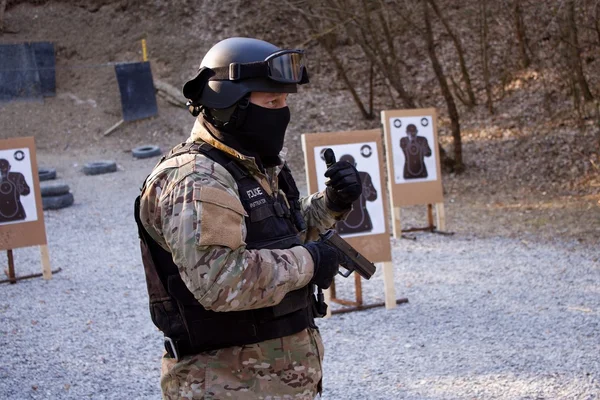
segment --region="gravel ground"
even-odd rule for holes
[[[407,297],[409,302],[389,311],[382,308],[336,315],[319,323],[326,345],[323,399],[584,399],[600,399],[600,249],[562,242],[544,243],[502,238],[481,238],[459,232],[452,236],[417,234],[417,240],[397,240],[393,247],[396,297]],[[56,167],[60,178],[71,185],[76,205],[66,209],[44,213],[52,267],[63,269],[47,282],[38,278],[0,286],[0,399],[160,399],[158,382],[162,337],[151,323],[131,206],[142,181],[156,160],[133,160],[129,154],[91,150],[74,158],[38,154],[40,165]],[[40,272],[38,248],[15,249],[17,275]],[[118,173],[86,177],[79,171],[85,162],[109,158],[119,162]],[[383,283],[380,272],[362,286],[365,303],[383,302]],[[353,279],[337,279],[338,297],[351,298]]]

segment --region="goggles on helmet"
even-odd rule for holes
[[[270,55],[263,61],[244,63],[232,63],[227,67],[222,67],[212,68],[214,75],[209,80],[225,80],[236,81],[253,78],[268,78],[279,83],[296,84],[308,83],[308,78],[304,61],[304,52],[301,50],[280,50]]]
[[[264,60],[268,67],[268,77],[273,80],[284,83],[297,83],[301,82],[305,67],[304,62],[304,52],[301,50],[283,50],[272,54]]]

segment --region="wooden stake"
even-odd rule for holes
[[[331,297],[332,299],[331,293],[329,289],[327,289],[323,291],[324,295],[324,299],[325,301],[328,305],[326,314],[324,318],[329,318],[332,316],[331,305]]]
[[[356,304],[360,306],[361,305],[363,304],[362,292],[361,277],[358,273],[354,273],[355,282],[355,286]]]
[[[433,208],[432,204],[427,204],[427,214],[428,222],[428,226],[433,232],[434,227],[433,218]]]
[[[445,222],[445,213],[444,204],[443,202],[441,203],[436,203],[436,214],[437,226],[437,230],[441,231],[445,231],[446,227]]]
[[[330,294],[330,298],[332,299],[336,299],[336,295],[335,280],[335,276],[332,282],[332,283],[328,289],[328,290]]]
[[[13,253],[12,249],[8,249],[7,251],[8,261],[8,271],[7,275],[11,284],[15,284],[17,282],[15,274],[14,263]]]
[[[394,281],[393,270],[393,262],[384,262],[379,264],[381,268],[383,268],[384,291],[385,295],[385,305],[386,309],[391,309],[396,307],[397,302],[396,302]]]
[[[40,251],[42,267],[42,272],[44,280],[48,280],[52,279],[52,270],[51,270],[49,254],[48,247],[47,245],[41,245],[40,247]]]
[[[142,39],[141,41],[142,49],[142,56],[143,62],[147,62],[148,61],[147,52],[146,39]]]
[[[392,219],[393,236],[397,239],[401,237],[402,233],[401,226],[401,211],[400,207],[395,207],[393,208],[394,216]]]
[[[122,124],[123,124],[124,120],[121,120],[118,122],[107,130],[107,131],[104,132],[103,136],[107,136],[111,134],[114,131]]]

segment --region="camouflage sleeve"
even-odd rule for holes
[[[318,240],[318,235],[326,230],[334,227],[337,222],[346,218],[350,211],[351,210],[341,213],[332,211],[326,207],[325,196],[325,191],[321,191],[300,199],[300,204],[304,218],[306,222],[307,226],[306,241],[314,240]]]
[[[245,211],[240,201],[235,182],[229,173],[220,165],[205,161],[203,166],[201,162],[197,162],[194,171],[161,195],[156,208],[160,210],[160,231],[165,244],[171,252],[175,263],[179,268],[180,274],[187,287],[205,308],[216,311],[232,311],[261,308],[278,304],[288,292],[306,286],[312,277],[314,270],[312,258],[306,249],[300,246],[285,250],[246,250]]]

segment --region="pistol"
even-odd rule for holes
[[[331,229],[321,234],[320,233],[321,240],[336,248],[343,256],[340,264],[346,271],[339,271],[338,273],[344,277],[348,277],[354,271],[367,280],[376,272],[376,266],[368,260],[342,238],[339,235],[336,231]]]

